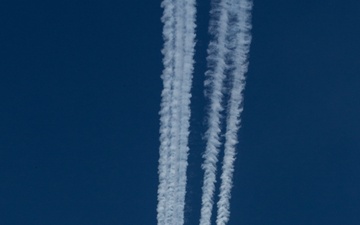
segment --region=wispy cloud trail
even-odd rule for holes
[[[182,33],[182,45],[178,47],[183,49],[182,71],[180,74],[181,82],[180,103],[180,134],[179,157],[178,161],[179,165],[179,171],[178,191],[177,189],[178,196],[177,203],[178,209],[176,212],[177,218],[174,224],[177,225],[182,225],[184,222],[184,211],[187,179],[186,174],[188,154],[189,149],[188,146],[189,126],[190,126],[189,120],[190,116],[190,103],[191,93],[190,95],[193,69],[194,59],[193,61],[195,44],[195,17],[196,9],[194,0],[186,0],[184,1],[177,1],[179,5],[179,8],[183,9],[183,13],[179,13],[179,20],[184,20],[183,27],[184,31]]]
[[[200,221],[200,225],[210,225],[213,205],[213,198],[215,189],[216,175],[216,166],[221,143],[220,139],[221,129],[221,113],[223,109],[222,103],[223,99],[224,91],[223,85],[225,77],[224,72],[226,68],[225,57],[227,50],[225,46],[226,34],[228,27],[228,17],[227,13],[228,1],[213,0],[212,3],[212,8],[210,12],[211,19],[210,23],[209,32],[213,39],[209,42],[207,62],[208,60],[208,70],[206,73],[205,87],[207,88],[207,95],[210,101],[210,105],[208,111],[208,116],[207,120],[208,124],[208,128],[206,134],[207,143],[205,152],[203,156],[204,160],[202,167],[204,171],[204,177],[202,191],[203,191],[202,200],[202,204]]]
[[[210,26],[209,31],[213,38],[208,47],[208,61],[209,67],[205,84],[209,91],[207,94],[210,102],[210,106],[208,112],[208,129],[206,134],[207,142],[203,163],[204,177],[202,203],[200,225],[210,225],[212,212],[216,178],[216,166],[221,145],[220,134],[221,136],[221,113],[224,107],[223,99],[225,95],[229,97],[227,104],[226,102],[227,109],[224,151],[219,199],[217,206],[217,214],[216,225],[224,225],[228,222],[230,214],[230,202],[234,164],[236,152],[236,145],[238,142],[237,133],[240,126],[240,115],[242,111],[242,103],[243,99],[242,94],[245,84],[245,74],[247,71],[247,59],[251,38],[250,32],[251,26],[250,22],[252,3],[250,0],[212,0],[212,6]],[[224,88],[224,82],[225,78],[228,82],[228,87]]]
[[[236,155],[236,145],[238,142],[238,138],[237,134],[240,127],[240,115],[243,110],[242,105],[243,99],[242,92],[245,86],[245,74],[248,68],[248,64],[247,60],[251,41],[251,36],[250,32],[251,28],[251,16],[252,2],[248,0],[233,0],[232,5],[229,9],[230,27],[229,31],[229,36],[227,45],[233,50],[229,52],[230,61],[229,64],[229,73],[232,85],[230,93],[230,98],[228,104],[225,139],[224,156],[222,168],[221,181],[219,200],[217,204],[218,210],[216,224],[219,225],[224,225],[229,221],[230,213],[230,203],[234,163]]]
[[[212,37],[208,49],[208,69],[205,84],[210,105],[208,111],[208,129],[206,133],[207,141],[203,165],[204,175],[202,203],[200,225],[210,225],[214,198],[217,162],[222,140],[221,139],[222,114],[226,114],[224,154],[222,169],[219,199],[217,204],[218,212],[216,220],[216,225],[224,225],[228,222],[230,213],[230,202],[234,164],[236,154],[237,134],[240,124],[240,115],[242,111],[242,94],[245,84],[245,74],[247,70],[247,57],[251,40],[250,31],[250,13],[252,6],[251,0],[213,0],[212,5],[209,31]],[[162,100],[160,113],[160,146],[159,171],[158,204],[157,211],[158,225],[184,225],[184,211],[187,179],[186,175],[188,152],[188,146],[191,88],[194,59],[195,35],[195,0],[163,0],[161,5],[164,9],[162,20],[164,26],[163,30],[164,46],[162,51],[164,68],[162,76],[163,82]],[[228,102],[224,103],[224,95],[228,98]],[[225,80],[229,83],[225,86]],[[223,111],[226,104],[226,112]]]
[[[160,148],[159,171],[159,177],[157,217],[159,225],[182,225],[184,220],[184,211],[186,188],[186,174],[188,150],[189,121],[190,117],[190,93],[192,80],[193,66],[193,60],[195,41],[195,0],[163,0],[162,5],[164,9],[162,20],[164,26],[163,30],[164,46],[162,52],[164,56],[163,60],[164,68],[162,76],[163,82],[162,100],[160,114]]]
[[[158,167],[159,178],[157,216],[158,224],[165,224],[167,217],[167,208],[168,192],[169,180],[168,182],[170,163],[170,142],[171,132],[170,134],[171,126],[171,108],[172,92],[174,68],[174,53],[175,51],[173,43],[174,37],[174,26],[175,20],[172,15],[173,13],[174,7],[171,0],[164,0],[161,5],[164,9],[162,20],[164,25],[163,32],[164,46],[162,51],[163,55],[163,59],[164,69],[161,77],[163,81],[163,86],[161,108],[160,113],[160,146],[159,169]]]

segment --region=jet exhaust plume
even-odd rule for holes
[[[159,176],[157,218],[159,225],[171,224],[172,225],[182,225],[184,220],[184,211],[186,188],[186,176],[188,149],[188,140],[189,130],[191,86],[192,82],[194,46],[195,46],[195,0],[163,0],[161,5],[164,9],[162,17],[164,46],[162,52],[164,69],[161,77],[163,81],[163,87],[160,113],[160,149],[159,166],[158,170]]]
[[[224,225],[228,222],[230,214],[230,203],[232,183],[232,179],[236,154],[236,145],[238,142],[237,133],[240,126],[240,115],[242,111],[242,103],[243,99],[242,95],[245,85],[245,74],[247,71],[247,59],[251,38],[250,32],[251,26],[250,21],[252,4],[251,0],[213,0],[212,5],[212,9],[210,13],[211,19],[209,31],[213,38],[208,47],[208,65],[207,78],[204,85],[208,87],[209,92],[207,93],[210,103],[208,114],[207,146],[204,155],[204,162],[203,164],[204,174],[202,203],[200,225],[210,225],[213,207],[213,198],[215,190],[216,174],[216,166],[221,145],[220,134],[221,136],[221,112],[226,104],[226,125],[224,149],[219,200],[217,204],[217,214],[216,225]],[[229,80],[229,88],[223,88],[225,78]],[[229,95],[228,103],[224,103],[223,95]]]
[[[247,70],[247,61],[251,39],[251,18],[252,0],[212,0],[212,7],[210,14],[209,32],[211,39],[208,48],[208,70],[206,71],[205,88],[209,104],[207,116],[206,148],[203,155],[204,161],[202,165],[204,172],[200,225],[210,225],[214,201],[217,166],[220,150],[223,145],[224,151],[219,198],[217,205],[216,225],[224,225],[229,221],[230,213],[230,203],[234,163],[236,156],[237,134],[240,127],[240,115],[242,111],[243,92],[245,85],[245,74]],[[188,162],[188,146],[191,90],[194,65],[195,31],[196,26],[195,21],[196,13],[195,0],[163,0],[161,4],[163,11],[162,19],[164,45],[162,50],[164,70],[161,76],[163,83],[160,117],[160,134],[159,165],[158,170],[159,178],[157,216],[158,225],[183,225],[187,177],[186,173]],[[222,124],[226,125],[222,132]]]

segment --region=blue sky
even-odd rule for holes
[[[0,223],[5,225],[22,224],[74,224],[109,225],[156,224],[158,150],[160,95],[162,87],[160,76],[162,69],[162,31],[160,2],[136,1],[63,1],[58,3],[43,1],[1,1],[0,6],[0,78],[0,119]],[[234,181],[230,225],[301,224],[357,225],[360,221],[360,165],[359,161],[360,107],[360,44],[358,37],[360,32],[359,1],[354,0],[310,1],[280,0],[276,1],[254,1],[253,20],[253,39],[250,52],[250,63],[247,82]],[[198,3],[196,61],[194,74],[186,214],[186,224],[198,224],[200,205],[202,172],[200,166],[202,161],[205,106],[203,91],[204,73],[206,69],[207,27],[210,2],[202,1]]]

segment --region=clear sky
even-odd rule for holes
[[[129,1],[30,1],[2,0],[0,7],[0,225],[155,225],[158,181],[159,118],[162,63],[162,30],[160,1],[133,0]],[[254,0],[252,40],[244,105],[235,172],[230,225],[360,225],[360,16],[360,0],[303,1],[289,0],[266,1]],[[203,91],[204,73],[206,69],[206,50],[209,39],[207,32],[210,1],[198,2],[196,61],[194,74],[186,214],[186,224],[197,225],[199,219],[202,175],[200,154],[205,150],[203,141],[205,106]]]

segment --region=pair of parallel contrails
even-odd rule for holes
[[[203,156],[204,160],[202,167],[204,172],[202,203],[200,225],[210,225],[216,178],[216,166],[221,145],[221,131],[224,132],[224,152],[219,199],[217,203],[217,212],[216,225],[224,225],[228,222],[230,214],[230,200],[235,157],[238,140],[237,135],[240,125],[240,115],[242,111],[242,94],[245,84],[245,74],[247,70],[247,59],[251,38],[250,32],[251,28],[251,14],[252,2],[248,0],[213,0],[210,13],[211,17],[209,31],[211,38],[208,48],[208,69],[206,73],[205,86],[209,104],[207,115],[206,149]],[[164,26],[163,30],[164,46],[162,51],[164,68],[162,76],[163,86],[160,116],[160,144],[159,177],[157,217],[158,225],[183,225],[186,188],[186,175],[188,152],[188,146],[191,88],[194,64],[195,31],[196,25],[195,21],[196,13],[195,0],[163,0],[162,5],[164,9],[162,20]],[[226,129],[222,131],[221,127],[222,119],[225,119]],[[226,104],[224,100],[224,95],[228,96]]]

